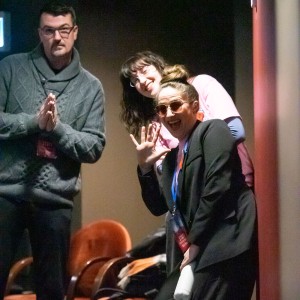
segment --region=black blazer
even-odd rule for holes
[[[234,139],[226,123],[218,118],[197,124],[190,137],[182,168],[178,176],[178,187],[179,195],[177,199],[177,204],[187,228],[189,242],[198,245],[201,250],[197,258],[196,271],[210,265],[237,256],[252,247],[256,233],[256,212],[255,199],[251,189],[246,186],[242,173],[241,166]],[[175,148],[167,155],[163,162],[161,188],[153,171],[143,176],[139,173],[139,178],[142,190],[142,197],[149,210],[155,215],[160,215],[172,210],[172,199],[171,188],[173,176],[176,166],[176,160],[178,148]]]

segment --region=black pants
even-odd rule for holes
[[[42,206],[33,205],[27,202],[20,203],[12,202],[0,197],[0,297],[2,299],[6,284],[7,278],[17,247],[25,228],[28,228],[34,262],[33,266],[35,287],[37,296],[37,300],[61,300],[64,298],[66,282],[66,270],[70,238],[71,208],[53,208]]]
[[[236,257],[208,267],[195,273],[194,282],[191,300],[250,300],[253,292],[257,271],[257,259],[255,253],[248,251]],[[179,270],[177,269],[170,275],[154,300],[169,300],[173,299],[173,296],[179,276]]]

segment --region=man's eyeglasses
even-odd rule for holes
[[[156,111],[160,118],[161,117],[165,117],[167,113],[168,107],[170,107],[171,112],[174,113],[180,113],[182,110],[182,105],[185,103],[189,103],[181,100],[176,100],[171,102],[170,101],[169,105],[161,104],[156,106]]]
[[[41,32],[42,30],[43,35],[47,37],[47,38],[51,38],[55,36],[55,32],[58,31],[61,37],[64,38],[68,38],[70,34],[75,27],[76,26],[71,26],[73,27],[58,27],[60,28],[46,27],[40,28]]]

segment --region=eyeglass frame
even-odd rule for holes
[[[64,27],[62,26],[57,28],[45,26],[41,28],[39,28],[45,37],[49,38],[49,39],[55,36],[55,32],[58,31],[61,37],[61,38],[68,39],[71,33],[77,25],[73,25],[75,26],[68,27]],[[62,35],[61,30],[69,30],[69,31],[66,36],[64,36],[65,34]],[[51,34],[46,34],[45,31],[47,29],[51,31]]]
[[[183,110],[182,109],[183,104],[188,103],[192,103],[190,102],[185,101],[179,99],[171,101],[168,105],[164,104],[160,104],[156,105],[155,110],[158,116],[161,117],[161,118],[166,116],[167,114],[168,108],[170,108],[170,109],[173,114],[179,113]],[[172,104],[176,104],[180,103],[180,107],[179,105],[178,108],[174,110],[173,108],[172,110]],[[165,113],[162,113],[159,107],[163,107],[164,110],[165,108]]]
[[[144,77],[145,77],[152,71],[150,70],[146,70],[145,72],[144,68],[150,69],[148,68],[154,67],[156,70],[156,67],[150,64],[149,65],[145,65],[138,69],[137,70],[138,72],[139,70]],[[137,83],[140,82],[140,79],[137,77],[134,78],[130,78],[129,83],[130,87],[135,88]],[[141,69],[143,71],[140,71]],[[134,82],[132,81],[133,79],[134,81]]]

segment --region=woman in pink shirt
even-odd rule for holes
[[[178,144],[177,139],[172,136],[164,126],[160,124],[155,111],[154,99],[159,90],[163,73],[173,72],[172,66],[168,66],[163,58],[157,54],[150,51],[145,51],[137,53],[126,60],[121,67],[120,78],[123,88],[121,104],[121,119],[130,133],[138,138],[140,126],[146,126],[151,123],[157,126],[161,126],[160,135],[155,147],[175,148]],[[208,75],[201,74],[189,79],[189,82],[195,87],[199,95],[200,105],[200,110],[204,113],[203,121],[211,119],[222,119],[227,123],[232,133],[236,140],[239,153],[241,159],[243,172],[247,185],[253,188],[254,184],[254,170],[252,162],[244,143],[245,137],[245,132],[240,115],[231,97],[220,83],[214,78]],[[158,174],[160,173],[161,159],[156,165]]]

